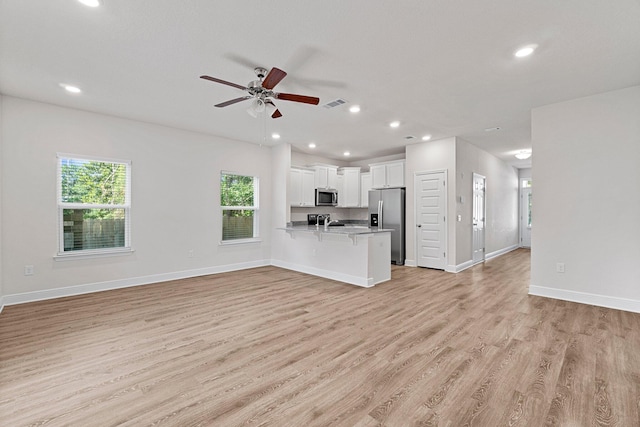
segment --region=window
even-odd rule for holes
[[[122,161],[89,159],[76,156],[58,155],[58,189],[59,241],[58,255],[96,254],[109,252],[130,250],[129,222],[130,212],[130,162]]]
[[[258,229],[258,177],[239,175],[222,171],[220,183],[220,202],[222,213],[222,243],[241,243],[249,239],[253,240],[259,238]]]

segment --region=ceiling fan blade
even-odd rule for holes
[[[274,93],[274,96],[278,99],[289,101],[305,103],[309,104],[318,105],[319,103],[319,98],[315,97],[300,95],[296,94],[280,93]]]
[[[266,98],[265,103],[271,105],[274,109],[274,111],[271,116],[274,119],[281,117],[282,117],[282,114],[277,108],[271,99],[267,99]]]
[[[250,95],[247,96],[234,99],[221,103],[215,105],[215,107],[224,107],[243,101],[254,97]]]
[[[274,66],[267,75],[262,83],[262,87],[268,89],[273,89],[287,74],[286,72],[275,67]]]
[[[223,84],[227,85],[243,90],[247,90],[247,87],[237,84],[223,80],[205,75],[199,77],[203,79],[204,79]]]

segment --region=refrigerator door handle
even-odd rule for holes
[[[383,228],[383,200],[379,200],[378,205],[378,227]]]

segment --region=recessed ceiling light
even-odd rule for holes
[[[278,133],[274,133],[271,135],[272,139],[276,139],[274,140],[280,139],[281,136]]]
[[[348,151],[346,151],[342,154],[345,156],[350,156],[350,152]]]
[[[87,6],[92,7],[97,7],[101,5],[100,0],[77,0],[81,3]]]
[[[424,141],[427,141],[431,139],[431,135],[425,135],[420,138]]]
[[[75,86],[70,85],[61,83],[60,86],[70,93],[77,94],[81,93],[81,89]]]
[[[394,121],[390,123],[389,126],[393,128],[396,128],[400,126],[400,122],[398,121]]]
[[[360,112],[360,106],[358,105],[354,105],[350,107],[349,110],[352,113],[356,113]]]
[[[525,46],[524,46],[518,49],[514,54],[515,56],[520,58],[525,57],[530,55],[534,52],[537,47],[537,45],[533,44]]]
[[[523,150],[518,153],[514,155],[517,159],[524,160],[529,158],[530,156],[531,158],[532,152],[529,150]]]
[[[308,147],[312,149],[315,148],[316,148],[316,144],[314,143],[310,143],[309,142]]]

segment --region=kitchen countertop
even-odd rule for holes
[[[359,225],[330,226],[325,230],[324,226],[317,227],[314,225],[294,225],[288,224],[287,226],[277,228],[289,232],[295,231],[300,232],[320,233],[327,234],[342,234],[346,235],[369,234],[395,231],[392,229],[386,229],[375,227],[370,227]]]

